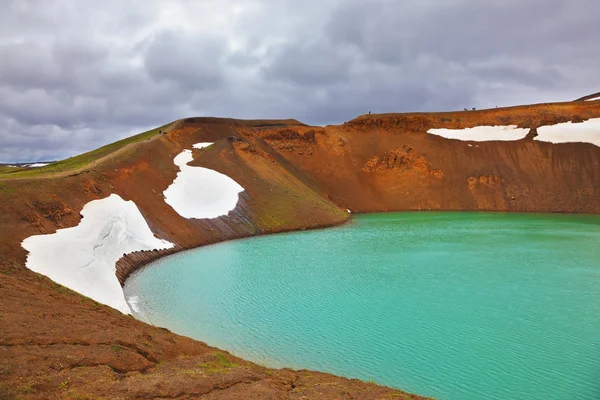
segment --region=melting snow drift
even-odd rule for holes
[[[174,159],[175,163],[181,170],[174,181],[164,192],[165,201],[180,215],[185,218],[208,219],[215,218],[226,215],[236,207],[240,194],[245,189],[228,176],[207,168],[187,166],[193,159],[192,150],[185,150]],[[199,149],[206,147],[213,143],[198,143],[192,147]]]
[[[44,167],[48,165],[50,165],[50,163],[32,163],[30,164],[21,164],[11,165],[7,165],[7,167],[20,168],[18,167],[25,168],[37,168]]]
[[[591,101],[600,100],[600,96],[592,98],[589,99],[584,100],[586,101]]]
[[[193,145],[192,147],[196,149],[202,149],[209,146],[213,144],[212,142],[201,142],[203,143],[198,143]]]
[[[137,251],[173,248],[173,243],[155,238],[143,216],[133,201],[124,201],[119,195],[113,194],[107,198],[88,202],[81,212],[83,218],[78,226],[59,230],[53,234],[32,236],[24,240],[22,245],[29,253],[26,265],[29,269],[47,276],[56,282],[127,314],[131,312],[127,304],[120,284],[116,275],[116,263],[124,254]]]
[[[428,130],[428,133],[440,136],[449,139],[456,139],[466,141],[510,141],[524,139],[531,130],[527,128],[519,128],[515,125],[510,125],[508,126],[480,126],[472,128],[456,129],[432,129]]]
[[[569,122],[539,127],[537,130],[538,135],[533,139],[536,140],[553,143],[585,142],[595,144],[596,146],[600,146],[600,118],[593,119],[590,119],[580,123],[575,123]]]

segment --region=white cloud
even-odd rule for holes
[[[206,0],[201,2],[189,0],[109,0],[84,6],[75,0],[5,0],[0,21],[0,162],[33,161],[41,156],[48,159],[64,158],[112,141],[134,131],[141,131],[185,116],[208,115],[246,118],[293,117],[313,124],[340,123],[365,112],[442,110],[573,99],[600,90],[600,79],[594,66],[600,61],[595,37],[600,36],[600,27],[593,11],[597,6],[595,0],[577,0],[566,8],[564,0],[531,0],[525,3],[514,0],[492,3],[473,0],[434,0],[424,1],[360,0]],[[40,131],[52,136],[38,142]]]

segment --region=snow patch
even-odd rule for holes
[[[507,126],[478,126],[473,128],[455,129],[447,129],[443,128],[439,129],[430,129],[427,133],[443,137],[449,139],[456,139],[466,141],[510,141],[519,140],[525,138],[530,131],[530,128],[519,128],[515,125],[511,125]]]
[[[29,253],[26,264],[29,269],[44,275],[58,283],[127,314],[131,313],[116,275],[116,263],[124,254],[139,251],[166,249],[174,247],[173,243],[155,238],[146,221],[133,201],[124,201],[119,195],[114,194],[104,199],[92,201],[86,204],[81,212],[82,219],[78,226],[59,230],[53,234],[31,236],[23,241],[22,245]]]
[[[127,299],[128,306],[129,305],[131,309],[131,310],[137,313],[140,313],[139,304],[139,297],[137,296],[132,296]]]
[[[7,167],[18,168],[37,168],[44,167],[48,165],[50,165],[50,163],[30,163],[28,164],[22,164],[10,165],[6,165]]]
[[[538,135],[533,139],[545,142],[556,143],[585,142],[600,146],[600,118],[593,118],[580,123],[575,123],[569,122],[539,127],[537,130]]]
[[[207,168],[186,165],[193,160],[192,150],[185,150],[174,158],[174,163],[181,169],[174,181],[164,192],[165,202],[171,206],[178,214],[185,218],[206,219],[215,218],[226,215],[236,207],[239,199],[239,193],[243,192],[244,188],[228,176]],[[198,143],[192,147],[198,149],[206,147],[213,143]]]
[[[198,143],[193,145],[193,148],[197,149],[201,149],[209,146],[213,144],[213,142],[201,142],[203,143]]]
[[[586,99],[585,101],[591,101],[600,100],[600,95],[599,97],[595,97],[590,99]]]

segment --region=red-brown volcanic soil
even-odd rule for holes
[[[172,124],[167,134],[128,146],[80,170],[31,178],[0,179],[0,399],[97,399],[196,398],[219,399],[314,399],[368,399],[421,398],[377,385],[316,372],[271,369],[247,362],[200,342],[148,325],[71,291],[25,268],[26,253],[19,243],[28,236],[51,233],[80,223],[80,211],[87,202],[115,193],[136,203],[156,236],[177,244],[171,251],[133,253],[118,261],[117,274],[122,283],[132,271],[165,254],[234,238],[341,224],[348,219],[346,208],[356,212],[404,210],[486,210],[600,213],[600,148],[591,144],[575,143],[557,145],[534,141],[534,132],[524,139],[510,142],[463,142],[426,134],[429,128],[461,128],[482,125],[516,125],[533,129],[545,124],[600,117],[600,102],[570,102],[468,112],[366,115],[338,126],[310,127],[293,120],[269,121],[246,121],[211,118],[189,118]],[[236,209],[226,217],[210,220],[185,220],[163,201],[162,192],[173,182],[178,170],[172,158],[197,142],[216,142],[213,146],[195,151],[192,165],[205,166],[230,176],[245,188]]]

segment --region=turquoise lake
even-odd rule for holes
[[[226,242],[166,257],[133,274],[125,286],[126,299],[140,311],[134,313],[137,318],[203,341],[247,359],[273,367],[306,368],[366,380],[441,399],[600,399],[600,216],[485,213],[407,212],[355,215],[349,223],[337,228],[266,236]]]

